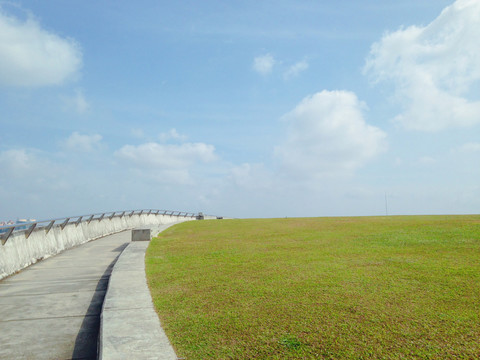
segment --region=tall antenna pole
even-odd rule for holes
[[[388,215],[388,210],[387,195],[385,191],[385,213],[387,217]]]

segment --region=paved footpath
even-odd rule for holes
[[[42,261],[12,276],[0,281],[0,359],[96,359],[100,317],[101,310],[111,271],[118,256],[131,240],[131,231],[126,231],[89,242]]]

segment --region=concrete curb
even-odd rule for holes
[[[145,254],[149,241],[136,241],[129,244],[119,257],[113,269],[102,309],[99,338],[98,358],[102,360],[121,359],[149,359],[178,360],[175,352],[163,330],[153,306],[150,293],[147,285],[145,271]],[[152,234],[155,235],[174,224],[170,224],[152,228]]]

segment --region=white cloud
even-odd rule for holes
[[[365,104],[359,101],[354,93],[345,91],[322,91],[306,98],[291,112],[284,117],[289,122],[289,132],[286,142],[274,150],[286,172],[291,176],[303,179],[313,179],[326,176],[350,173],[383,151],[386,147],[386,134],[378,128],[366,124],[362,112],[366,108]]]
[[[25,149],[12,149],[0,152],[0,165],[4,172],[9,174],[10,177],[14,177],[21,176],[25,175],[35,170],[37,166],[37,158],[30,152]]]
[[[81,52],[77,43],[71,39],[66,39],[44,29],[40,25],[31,15],[25,22],[4,13],[0,8],[0,85],[27,87],[58,85],[77,75],[82,64]]]
[[[133,128],[135,129],[131,129],[131,134],[136,138],[141,139],[145,138],[145,132],[140,128]]]
[[[370,74],[375,82],[386,82],[394,85],[396,98],[405,110],[394,119],[406,128],[414,130],[437,131],[452,127],[465,127],[480,123],[480,94],[471,90],[478,88],[480,77],[480,48],[477,43],[480,36],[480,2],[476,0],[457,0],[454,4],[444,9],[440,15],[431,23],[424,27],[411,26],[383,36],[381,40],[373,45],[365,66],[364,71]]]
[[[184,141],[187,139],[187,136],[178,133],[176,129],[173,128],[168,131],[169,132],[162,133],[159,135],[159,139],[161,142],[165,142],[169,140],[173,140]]]
[[[81,90],[77,90],[76,94],[73,98],[73,101],[74,107],[78,113],[82,114],[89,110],[90,106]]]
[[[274,58],[271,54],[267,54],[262,56],[256,57],[254,58],[253,67],[254,70],[262,75],[267,75],[272,72],[274,66],[276,62]]]
[[[263,190],[267,189],[271,190],[274,186],[274,174],[267,170],[263,164],[254,164],[244,163],[230,169],[229,180],[238,187],[240,188],[253,190],[258,189]]]
[[[428,156],[423,156],[418,159],[418,164],[423,165],[431,165],[437,163],[437,160],[432,157]]]
[[[77,132],[73,132],[63,143],[65,149],[73,151],[86,152],[90,152],[98,149],[101,145],[102,136],[98,134],[88,135],[82,135]]]
[[[480,152],[480,143],[476,143],[470,142],[472,143],[467,143],[463,145],[459,148],[459,151],[465,153],[473,153]]]
[[[297,76],[302,72],[308,69],[309,65],[307,61],[303,60],[303,61],[298,62],[293,65],[286,71],[285,70],[284,77],[285,79],[289,79],[293,78]]]
[[[77,89],[74,96],[62,96],[62,99],[67,109],[71,109],[76,112],[80,114],[84,114],[85,113],[90,109],[90,105],[86,99],[82,90],[78,89]]]
[[[213,162],[217,159],[214,146],[202,143],[166,144],[162,144],[151,142],[137,146],[125,145],[119,150],[115,152],[115,156],[129,166],[136,169],[140,169],[144,171],[148,174],[150,173],[159,180],[167,182],[187,183],[192,181],[190,172],[196,164]]]
[[[9,175],[3,177],[2,186],[9,196],[16,195],[20,198],[29,197],[33,198],[40,195],[45,191],[55,190],[56,191],[64,189],[66,184],[62,178],[65,170],[65,166],[60,166],[51,161],[49,154],[35,149],[29,149],[21,148],[19,149],[11,149],[0,152],[0,167],[3,173]]]

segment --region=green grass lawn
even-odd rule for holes
[[[179,357],[189,360],[199,359],[480,359],[480,215],[470,216],[426,216],[221,220],[186,222],[167,229],[151,242],[146,254],[146,272],[154,303],[165,330]]]

